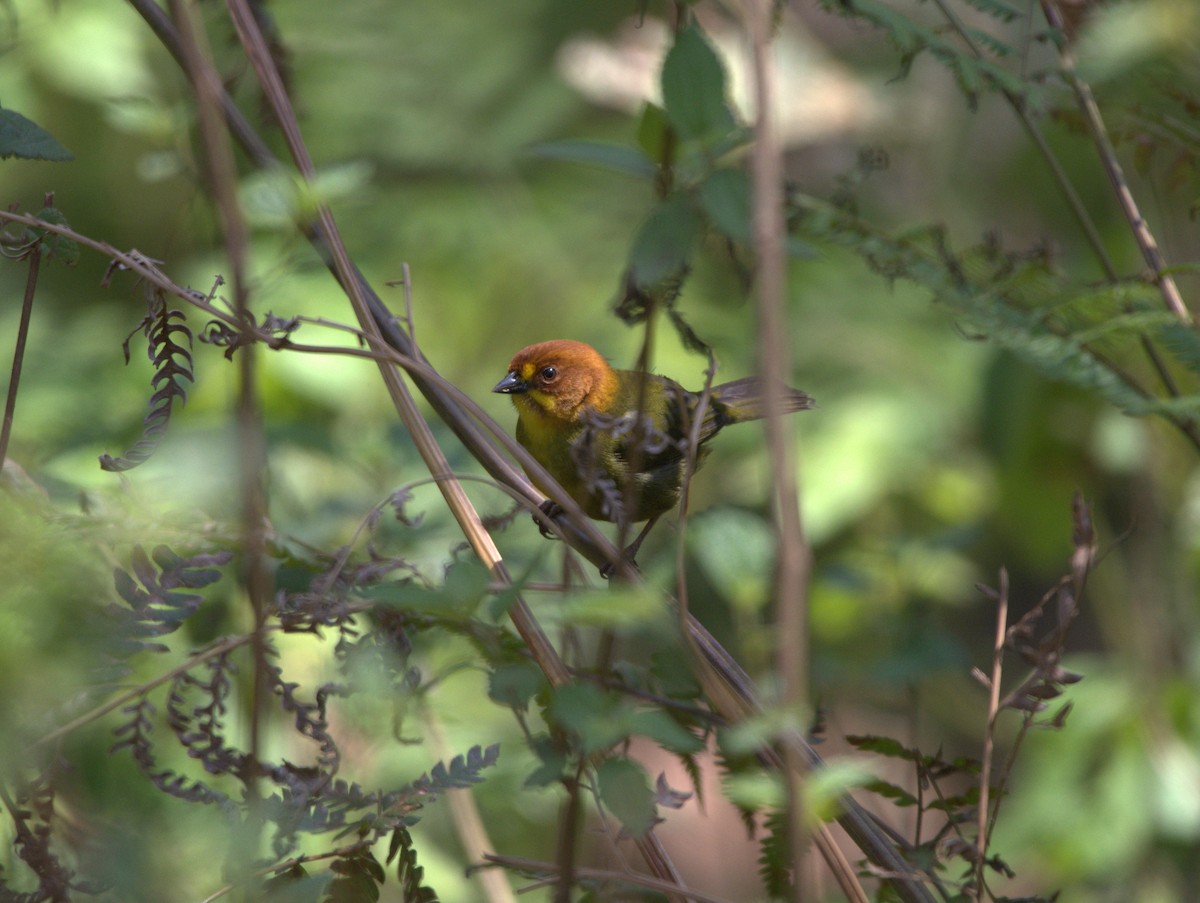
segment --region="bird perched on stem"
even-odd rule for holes
[[[650,521],[626,553],[631,556],[657,518],[678,503],[686,473],[688,445],[703,393],[689,391],[670,378],[644,372],[614,369],[593,347],[579,341],[557,340],[530,345],[514,355],[506,375],[492,391],[510,395],[518,413],[516,438],[590,517],[625,524]],[[695,461],[698,467],[710,451],[707,443],[725,426],[766,417],[765,384],[754,376],[714,386],[700,417]],[[781,385],[777,394],[779,414],[812,408],[812,398],[798,390]],[[550,488],[531,474],[532,483],[548,495]],[[542,509],[552,517],[559,507],[551,503]]]

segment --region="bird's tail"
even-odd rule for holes
[[[719,419],[723,421],[719,425],[757,420],[767,416],[766,401],[766,386],[760,377],[747,377],[714,387],[711,394]],[[813,408],[815,403],[811,397],[802,391],[786,386],[781,386],[778,396],[779,414],[786,414]]]

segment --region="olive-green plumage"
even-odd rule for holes
[[[518,413],[516,437],[590,517],[620,522],[628,508],[630,523],[656,517],[677,505],[684,477],[687,441],[700,396],[666,377],[636,371],[614,370],[596,350],[581,342],[558,340],[527,346],[512,359],[508,374],[492,391],[510,395]],[[751,377],[713,387],[700,427],[697,465],[709,454],[708,442],[726,425],[760,419],[766,415],[762,381]],[[812,399],[803,392],[784,386],[779,393],[780,414],[812,408]],[[549,490],[534,477],[533,481],[544,493]]]

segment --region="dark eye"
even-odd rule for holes
[[[541,379],[545,382],[552,382],[557,378],[558,372],[556,368],[552,366],[549,366],[542,369],[540,373]]]

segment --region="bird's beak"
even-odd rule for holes
[[[507,394],[518,394],[526,392],[529,388],[529,384],[514,371],[510,372],[491,390],[496,393]]]

